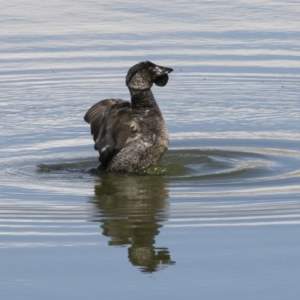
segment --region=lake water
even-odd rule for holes
[[[1,3],[0,72],[1,109],[0,156],[0,287],[1,299],[190,299],[298,299],[300,268],[300,134],[299,130],[300,108],[299,98],[300,60],[300,5],[298,1],[175,1],[171,2],[151,1],[147,4],[136,1],[17,1]],[[128,68],[145,59],[174,69],[165,88],[154,87],[153,91],[170,131],[170,148],[161,161],[159,168],[167,171],[162,175],[92,175],[86,171],[98,164],[89,127],[83,120],[86,109],[101,99],[117,97],[129,100],[129,94],[124,81]],[[51,165],[51,170],[39,168],[39,164]]]

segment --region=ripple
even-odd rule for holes
[[[159,165],[151,167],[140,174],[145,175],[164,175],[173,180],[197,179],[202,182],[212,181],[213,182],[217,180],[231,181],[239,178],[244,181],[266,180],[290,178],[299,176],[300,168],[300,152],[274,149],[226,148],[221,148],[217,149],[171,149],[167,152]],[[63,174],[70,177],[72,173],[78,174],[83,173],[89,174],[90,169],[98,165],[94,160],[85,160],[66,163],[50,164],[39,164],[37,171],[42,173],[51,173],[56,175]],[[27,166],[22,166],[17,169],[11,168],[6,171],[11,174],[19,174],[19,176],[36,176],[35,172]]]
[[[192,184],[197,191],[198,186],[215,187],[233,186],[237,184],[241,187],[246,187],[254,191],[269,188],[272,194],[270,187],[274,185],[274,192],[279,187],[284,190],[286,186],[295,186],[293,180],[299,178],[300,174],[300,152],[294,150],[284,149],[240,147],[199,147],[183,148],[179,147],[168,150],[159,165],[151,167],[141,174],[145,176],[150,175],[166,177],[172,186],[175,187],[181,185]],[[78,159],[75,154],[74,158],[65,161],[65,158],[57,158],[62,162],[46,164],[37,164],[29,161],[25,164],[18,165],[14,164],[1,171],[5,177],[25,178],[35,180],[35,178],[50,179],[57,182],[58,181],[72,179],[78,181],[79,185],[82,185],[81,181],[87,181],[93,175],[88,171],[98,165],[95,158],[90,158]],[[192,145],[202,143],[203,139],[187,139],[186,142]],[[235,139],[236,144],[243,144],[243,140]],[[260,187],[263,182],[264,187]]]
[[[184,149],[168,151],[163,160],[163,164],[167,166],[167,170],[174,179],[198,179],[201,183],[214,182],[218,181],[219,185],[223,181],[228,182],[239,179],[239,181],[249,181],[268,180],[284,178],[298,177],[300,168],[300,152],[274,149],[231,148],[231,149],[222,148],[220,149]]]
[[[174,203],[171,208],[170,213],[171,217],[166,227],[215,227],[250,226],[261,226],[284,225],[300,225],[300,205],[299,201],[289,201],[285,199],[284,200],[266,201],[257,200],[252,202],[238,201],[240,200],[230,201],[218,200],[213,204],[204,201],[201,203],[192,202],[178,203]]]

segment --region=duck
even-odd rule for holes
[[[85,114],[84,119],[90,126],[91,132],[94,142],[94,149],[99,152],[99,160],[100,164],[97,169],[114,172],[123,172],[130,173],[142,171],[152,165],[157,164],[169,146],[169,136],[167,128],[161,112],[157,103],[151,90],[153,83],[158,86],[163,87],[168,83],[169,78],[168,74],[172,72],[172,68],[165,67],[157,65],[149,61],[143,61],[132,66],[129,70],[126,77],[126,85],[129,90],[131,98],[131,102],[113,98],[100,101],[93,105]]]

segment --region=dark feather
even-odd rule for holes
[[[120,107],[124,106],[125,107],[130,107],[130,103],[126,101],[124,101],[120,99],[107,99],[99,102],[93,105],[87,112],[84,117],[84,120],[91,125],[91,133],[93,136],[95,143],[97,139],[100,131],[101,126],[104,124],[110,112],[114,106],[115,105],[116,105]]]
[[[108,162],[126,145],[135,139],[139,132],[139,125],[133,120],[131,112],[131,105],[129,102],[118,99],[107,99],[97,103],[90,108],[85,115],[84,120],[91,125],[91,133],[95,142],[95,149],[99,151],[100,155],[100,160],[104,168]]]

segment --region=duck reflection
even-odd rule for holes
[[[103,235],[110,237],[108,245],[117,246],[122,246],[129,245],[128,252],[128,256],[130,261],[134,266],[138,266],[144,272],[154,272],[166,265],[174,264],[170,257],[168,249],[161,247],[155,247],[155,237],[159,234],[163,221],[167,220],[167,212],[168,204],[166,200],[168,196],[167,182],[165,178],[158,176],[136,176],[105,174],[100,177],[96,182],[95,187],[95,194],[92,200],[100,212],[100,215],[93,219],[102,222]]]

